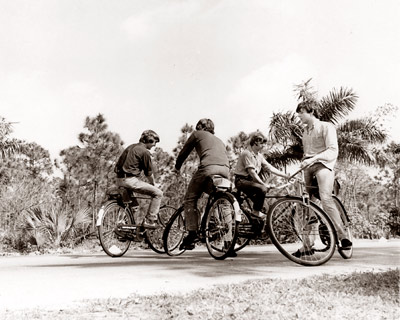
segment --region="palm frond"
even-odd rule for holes
[[[266,160],[272,165],[278,168],[283,168],[290,165],[298,163],[298,162],[302,159],[303,153],[302,149],[300,145],[294,145],[296,146],[291,146],[283,150],[281,150],[277,148],[271,149],[266,156]]]
[[[273,113],[271,118],[270,125],[269,136],[272,141],[285,145],[292,144],[301,143],[302,129],[301,123],[298,117],[292,112],[287,112],[285,113]]]
[[[358,97],[352,89],[342,88],[342,87],[338,90],[334,89],[330,92],[328,96],[321,99],[320,102],[319,118],[323,121],[327,121],[336,124],[345,116],[349,114],[349,112],[353,110],[356,104]]]
[[[368,118],[361,118],[363,119],[349,120],[342,124],[338,128],[338,133],[343,136],[347,136],[351,139],[358,139],[372,144],[379,143],[384,143],[387,138],[387,133],[381,130],[378,126],[372,119]]]

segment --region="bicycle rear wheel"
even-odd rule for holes
[[[132,216],[128,208],[121,207],[116,201],[109,201],[102,206],[99,212],[97,223],[98,234],[101,245],[106,254],[112,257],[120,257],[124,255],[129,248],[131,241],[121,235],[119,235],[115,232],[120,225],[132,225]]]
[[[204,231],[207,249],[212,257],[218,260],[222,260],[226,258],[234,248],[237,234],[237,226],[235,218],[235,210],[233,204],[235,200],[233,196],[227,193],[224,193],[217,195],[211,204],[205,218],[206,219]]]
[[[286,197],[275,202],[271,207],[268,213],[267,220],[267,227],[271,240],[280,252],[290,260],[301,265],[312,266],[316,266],[324,264],[331,258],[334,253],[337,240],[334,227],[330,219],[321,208],[311,202],[307,205],[304,203],[302,198],[294,197]]]
[[[333,196],[336,207],[338,209],[346,234],[346,238],[350,240],[351,241],[353,241],[352,231],[351,227],[351,223],[348,216],[343,204],[342,203],[336,196]],[[349,259],[352,257],[353,251],[353,246],[347,249],[343,249],[340,245],[340,242],[338,245],[338,251],[341,256],[345,259]]]
[[[164,250],[168,255],[172,256],[176,256],[180,255],[185,252],[185,249],[180,250],[179,247],[186,233],[184,214],[183,206],[181,206],[171,217],[164,230],[163,235],[163,240]]]
[[[177,210],[170,206],[164,205],[159,210],[157,223],[159,224],[159,228],[153,229],[147,229],[145,235],[145,239],[151,249],[157,253],[165,253],[164,247],[163,236],[164,228],[169,219],[173,214]]]

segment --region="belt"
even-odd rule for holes
[[[124,173],[120,173],[118,174],[118,178],[126,178],[133,177],[134,175],[130,173],[122,172]]]

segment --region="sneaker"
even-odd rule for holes
[[[197,234],[197,232],[190,232],[189,230],[189,234],[182,240],[182,242],[179,247],[179,250],[193,250],[195,247],[195,242],[199,240]]]
[[[144,228],[149,229],[154,229],[158,228],[158,225],[156,221],[145,220],[142,225]]]
[[[310,250],[302,251],[298,250],[292,254],[293,256],[297,258],[301,258],[303,256],[309,256],[314,254],[315,252],[315,251],[312,247]]]
[[[350,249],[352,246],[352,242],[348,239],[344,238],[346,239],[342,239],[341,242],[341,249],[343,250]]]

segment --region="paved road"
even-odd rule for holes
[[[206,249],[198,248],[179,257],[171,257],[156,254],[149,250],[131,250],[122,258],[111,258],[102,253],[86,255],[61,255],[6,257],[0,257],[0,309],[13,309],[37,307],[52,309],[64,309],[70,305],[82,303],[87,299],[92,299],[117,297],[124,298],[133,293],[148,295],[162,292],[171,293],[183,293],[200,288],[208,288],[215,284],[234,283],[250,279],[271,278],[290,279],[325,274],[336,274],[370,270],[379,271],[400,267],[400,240],[393,240],[386,242],[358,240],[355,244],[354,257],[350,260],[344,260],[336,253],[327,264],[317,267],[304,267],[287,260],[272,246],[250,246],[241,251],[237,258],[218,262],[210,257]]]

